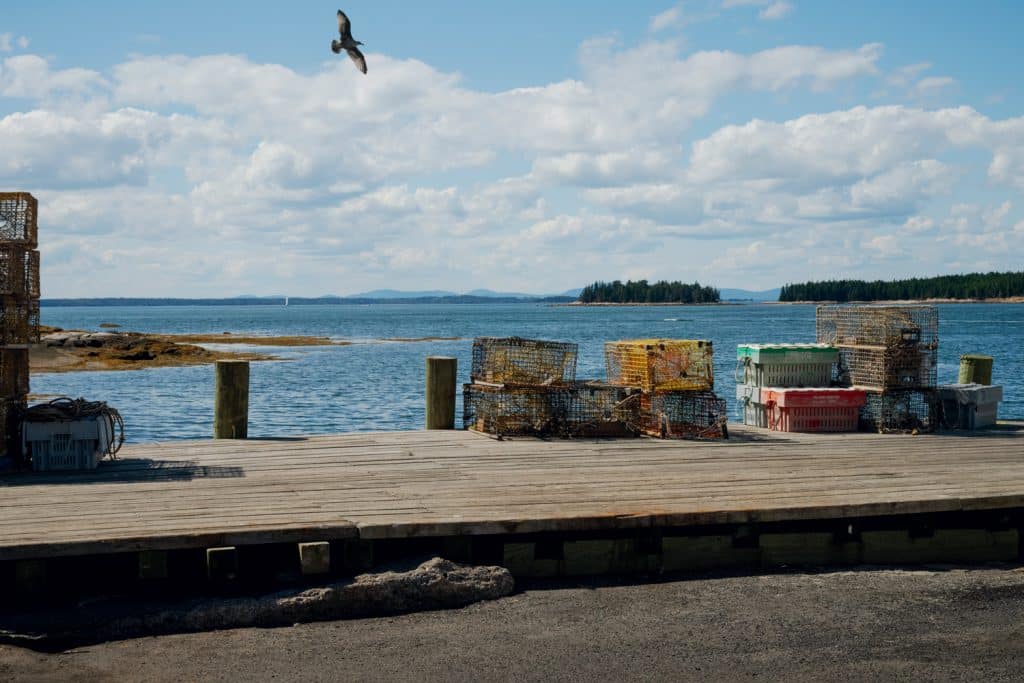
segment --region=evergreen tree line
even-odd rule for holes
[[[717,303],[720,299],[719,289],[701,286],[698,282],[690,283],[659,281],[652,284],[645,280],[622,282],[618,280],[611,282],[597,282],[584,288],[579,297],[581,303]]]
[[[998,298],[1024,295],[1024,272],[991,272],[889,281],[840,280],[787,284],[781,288],[779,301],[864,301],[943,298],[957,299]]]

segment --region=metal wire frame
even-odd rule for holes
[[[37,217],[38,213],[38,201],[28,192],[0,192],[0,242],[20,245],[27,248],[36,248],[38,235]]]
[[[472,350],[471,380],[494,383],[550,385],[572,383],[575,379],[578,345],[574,343],[509,337],[505,338],[487,337],[474,338]]]
[[[638,391],[595,382],[576,382],[571,385],[505,385],[470,383],[463,386],[463,424],[465,428],[498,436],[588,437],[608,436],[629,436],[638,434],[640,397]]]
[[[14,295],[29,298],[40,298],[40,259],[38,251],[15,245],[0,244],[0,295]]]
[[[28,299],[21,296],[0,296],[0,344],[23,344],[38,343],[40,339],[40,308],[38,299]]]
[[[921,344],[927,348],[938,347],[938,308],[930,305],[824,305],[816,308],[816,330],[817,342],[844,346],[872,346],[889,347],[899,345]]]
[[[27,345],[9,345],[0,347],[0,401],[13,400],[24,400],[30,390],[29,375],[29,351]]]
[[[668,390],[711,390],[714,385],[713,358],[712,342],[707,340],[646,339],[606,342],[605,347],[605,362],[607,379],[610,384],[637,387],[645,391]]]
[[[880,433],[915,432],[933,432],[939,425],[939,406],[936,392],[931,390],[918,390],[910,389],[893,391],[885,393],[871,392],[867,393],[867,401],[860,411],[860,429],[868,431],[876,431]]]
[[[855,386],[882,392],[901,389],[933,389],[937,382],[937,347],[920,344],[907,344],[886,347],[840,346],[840,358],[837,374],[839,384],[843,386]]]
[[[641,413],[641,429],[646,434],[662,438],[727,438],[727,402],[710,391],[687,391],[669,390],[642,394]]]

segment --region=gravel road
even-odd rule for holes
[[[786,680],[1019,680],[1024,664],[1024,571],[1005,568],[980,569],[869,570],[704,578],[641,584],[618,582],[535,584],[510,597],[457,610],[269,629],[244,629],[113,642],[53,655],[0,646],[0,680],[303,680],[734,680],[739,679]]]

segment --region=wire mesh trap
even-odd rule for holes
[[[546,385],[572,383],[575,379],[578,345],[574,343],[527,339],[516,337],[499,338],[493,337],[477,337],[473,341],[471,379],[476,382],[486,382],[502,384],[527,384]]]
[[[667,390],[710,390],[714,387],[712,342],[705,340],[644,339],[607,342],[605,346],[605,363],[608,382],[613,385],[638,387],[644,391]]]
[[[933,306],[827,305],[816,307],[816,334],[818,343],[824,343],[845,346],[874,346],[889,347],[899,345],[920,344],[927,348],[938,347],[938,308]]]
[[[33,249],[37,246],[37,226],[38,202],[30,193],[22,192],[0,192],[0,241],[9,244],[14,244]]]
[[[908,344],[886,347],[840,347],[840,359],[837,370],[838,383],[844,386],[855,386],[882,392],[894,389],[922,389],[933,388],[937,382],[937,349],[918,344]]]
[[[0,347],[0,400],[18,399],[28,394],[29,390],[29,350],[27,345],[9,345]]]
[[[13,245],[0,244],[0,295],[13,295],[37,299],[40,295],[40,265],[39,252],[22,247]]]
[[[939,409],[937,397],[934,391],[926,390],[899,390],[886,393],[868,392],[866,403],[860,410],[860,429],[867,431],[876,431],[880,433],[913,432],[930,432],[937,428],[939,420]]]
[[[646,434],[662,438],[727,438],[727,402],[710,391],[683,391],[669,390],[642,394],[641,407],[641,430]]]
[[[464,384],[463,422],[464,428],[498,436],[605,437],[629,436],[638,434],[640,398],[639,393],[631,389],[592,382],[576,382],[571,385],[512,385]]]
[[[40,338],[40,308],[38,299],[30,299],[8,295],[0,297],[0,344],[21,344],[38,343]]]
[[[836,344],[840,355],[838,381],[841,385],[862,387],[881,392],[897,389],[925,389],[934,387],[937,381],[938,323],[937,308],[933,306],[819,306],[816,313],[816,331],[818,342]]]

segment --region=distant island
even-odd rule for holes
[[[781,288],[779,302],[826,301],[846,302],[853,301],[916,300],[935,299],[1005,299],[1024,296],[1024,272],[989,272],[887,281],[839,280],[787,284]]]
[[[721,294],[717,288],[702,286],[698,283],[688,284],[677,281],[673,282],[659,281],[652,284],[645,280],[623,282],[616,280],[612,282],[597,282],[582,289],[578,301],[583,304],[656,304],[667,303],[690,304],[719,303]]]

